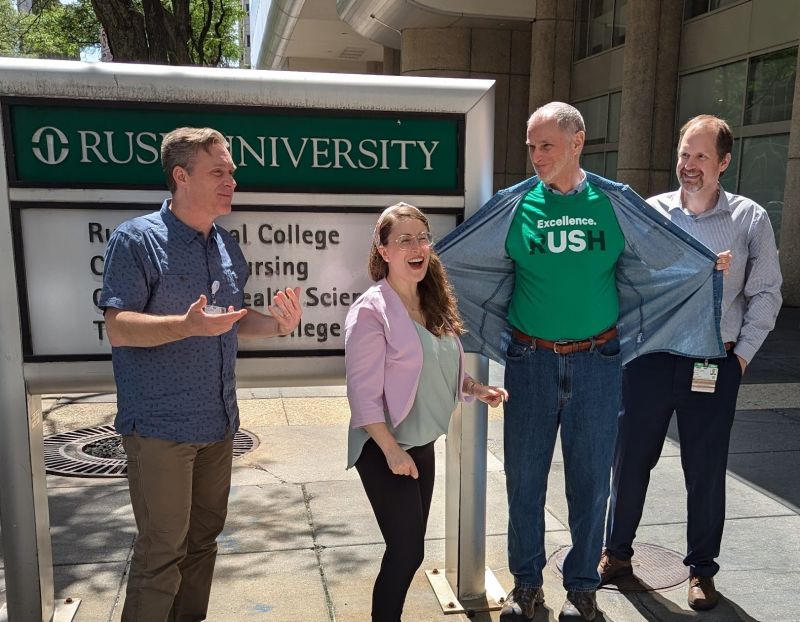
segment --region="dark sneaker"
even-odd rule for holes
[[[598,571],[602,585],[633,574],[631,561],[622,560],[617,558],[605,550],[602,554],[598,567]]]
[[[500,622],[519,622],[532,620],[534,616],[536,607],[544,604],[544,594],[541,587],[515,586],[507,596],[500,614]]]
[[[703,611],[713,609],[718,603],[720,599],[719,592],[716,590],[713,577],[704,577],[691,575],[688,593],[688,604],[692,609]]]
[[[566,599],[559,615],[559,622],[590,622],[594,621],[597,615],[596,595],[595,591],[568,591]]]

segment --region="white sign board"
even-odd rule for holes
[[[267,314],[273,295],[280,289],[297,286],[302,288],[303,318],[299,329],[284,338],[264,340],[243,340],[240,345],[242,350],[287,354],[308,351],[342,351],[344,346],[344,321],[349,305],[372,283],[367,273],[367,259],[374,226],[380,209],[367,213],[317,210],[313,213],[271,207],[256,211],[237,211],[218,221],[239,240],[250,270],[250,276],[245,291],[245,306]],[[122,222],[150,210],[31,207],[20,208],[21,233],[28,309],[27,323],[31,339],[31,357],[110,354],[102,313],[95,305],[102,287],[103,257],[109,235]],[[456,225],[456,215],[428,212],[434,237],[440,237]]]

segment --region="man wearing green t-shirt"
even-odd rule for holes
[[[508,315],[513,334],[506,356],[505,385],[510,395],[505,409],[504,450],[509,508],[508,556],[515,584],[500,615],[500,621],[532,620],[536,607],[544,602],[542,570],[546,562],[544,543],[544,509],[547,481],[557,433],[560,426],[572,547],[563,564],[563,580],[567,595],[559,620],[595,620],[597,613],[595,592],[599,584],[597,565],[602,549],[604,517],[620,399],[621,368],[616,325],[620,308],[616,285],[616,263],[626,244],[610,201],[604,193],[588,182],[579,162],[585,138],[585,126],[578,109],[556,101],[536,110],[527,124],[527,141],[530,157],[540,181],[520,200],[505,241],[506,252],[513,261],[515,282]]]

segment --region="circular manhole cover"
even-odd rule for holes
[[[47,474],[76,477],[125,477],[127,469],[126,456],[122,446],[121,437],[111,424],[79,429],[44,437],[44,456],[45,466]],[[236,432],[233,441],[233,455],[234,459],[257,448],[259,443],[257,437],[248,431],[241,429]]]
[[[655,545],[643,543],[635,543],[635,553],[632,559],[633,575],[602,586],[600,589],[623,592],[644,592],[670,589],[686,581],[689,576],[689,568],[683,564],[683,555],[671,550]],[[548,566],[559,576],[563,576],[562,569],[564,560],[571,547],[567,546],[556,551],[548,560]]]

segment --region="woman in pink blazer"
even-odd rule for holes
[[[356,466],[387,546],[373,590],[372,622],[400,622],[407,590],[424,557],[424,539],[433,490],[435,468],[434,441],[447,432],[450,416],[458,400],[467,401],[477,398],[495,407],[508,398],[503,389],[478,383],[464,372],[464,355],[458,336],[464,332],[452,288],[439,260],[431,248],[432,239],[427,218],[416,207],[403,203],[386,208],[377,221],[370,251],[369,273],[376,283],[351,306],[345,324],[345,356],[351,420],[348,443],[348,467]]]

